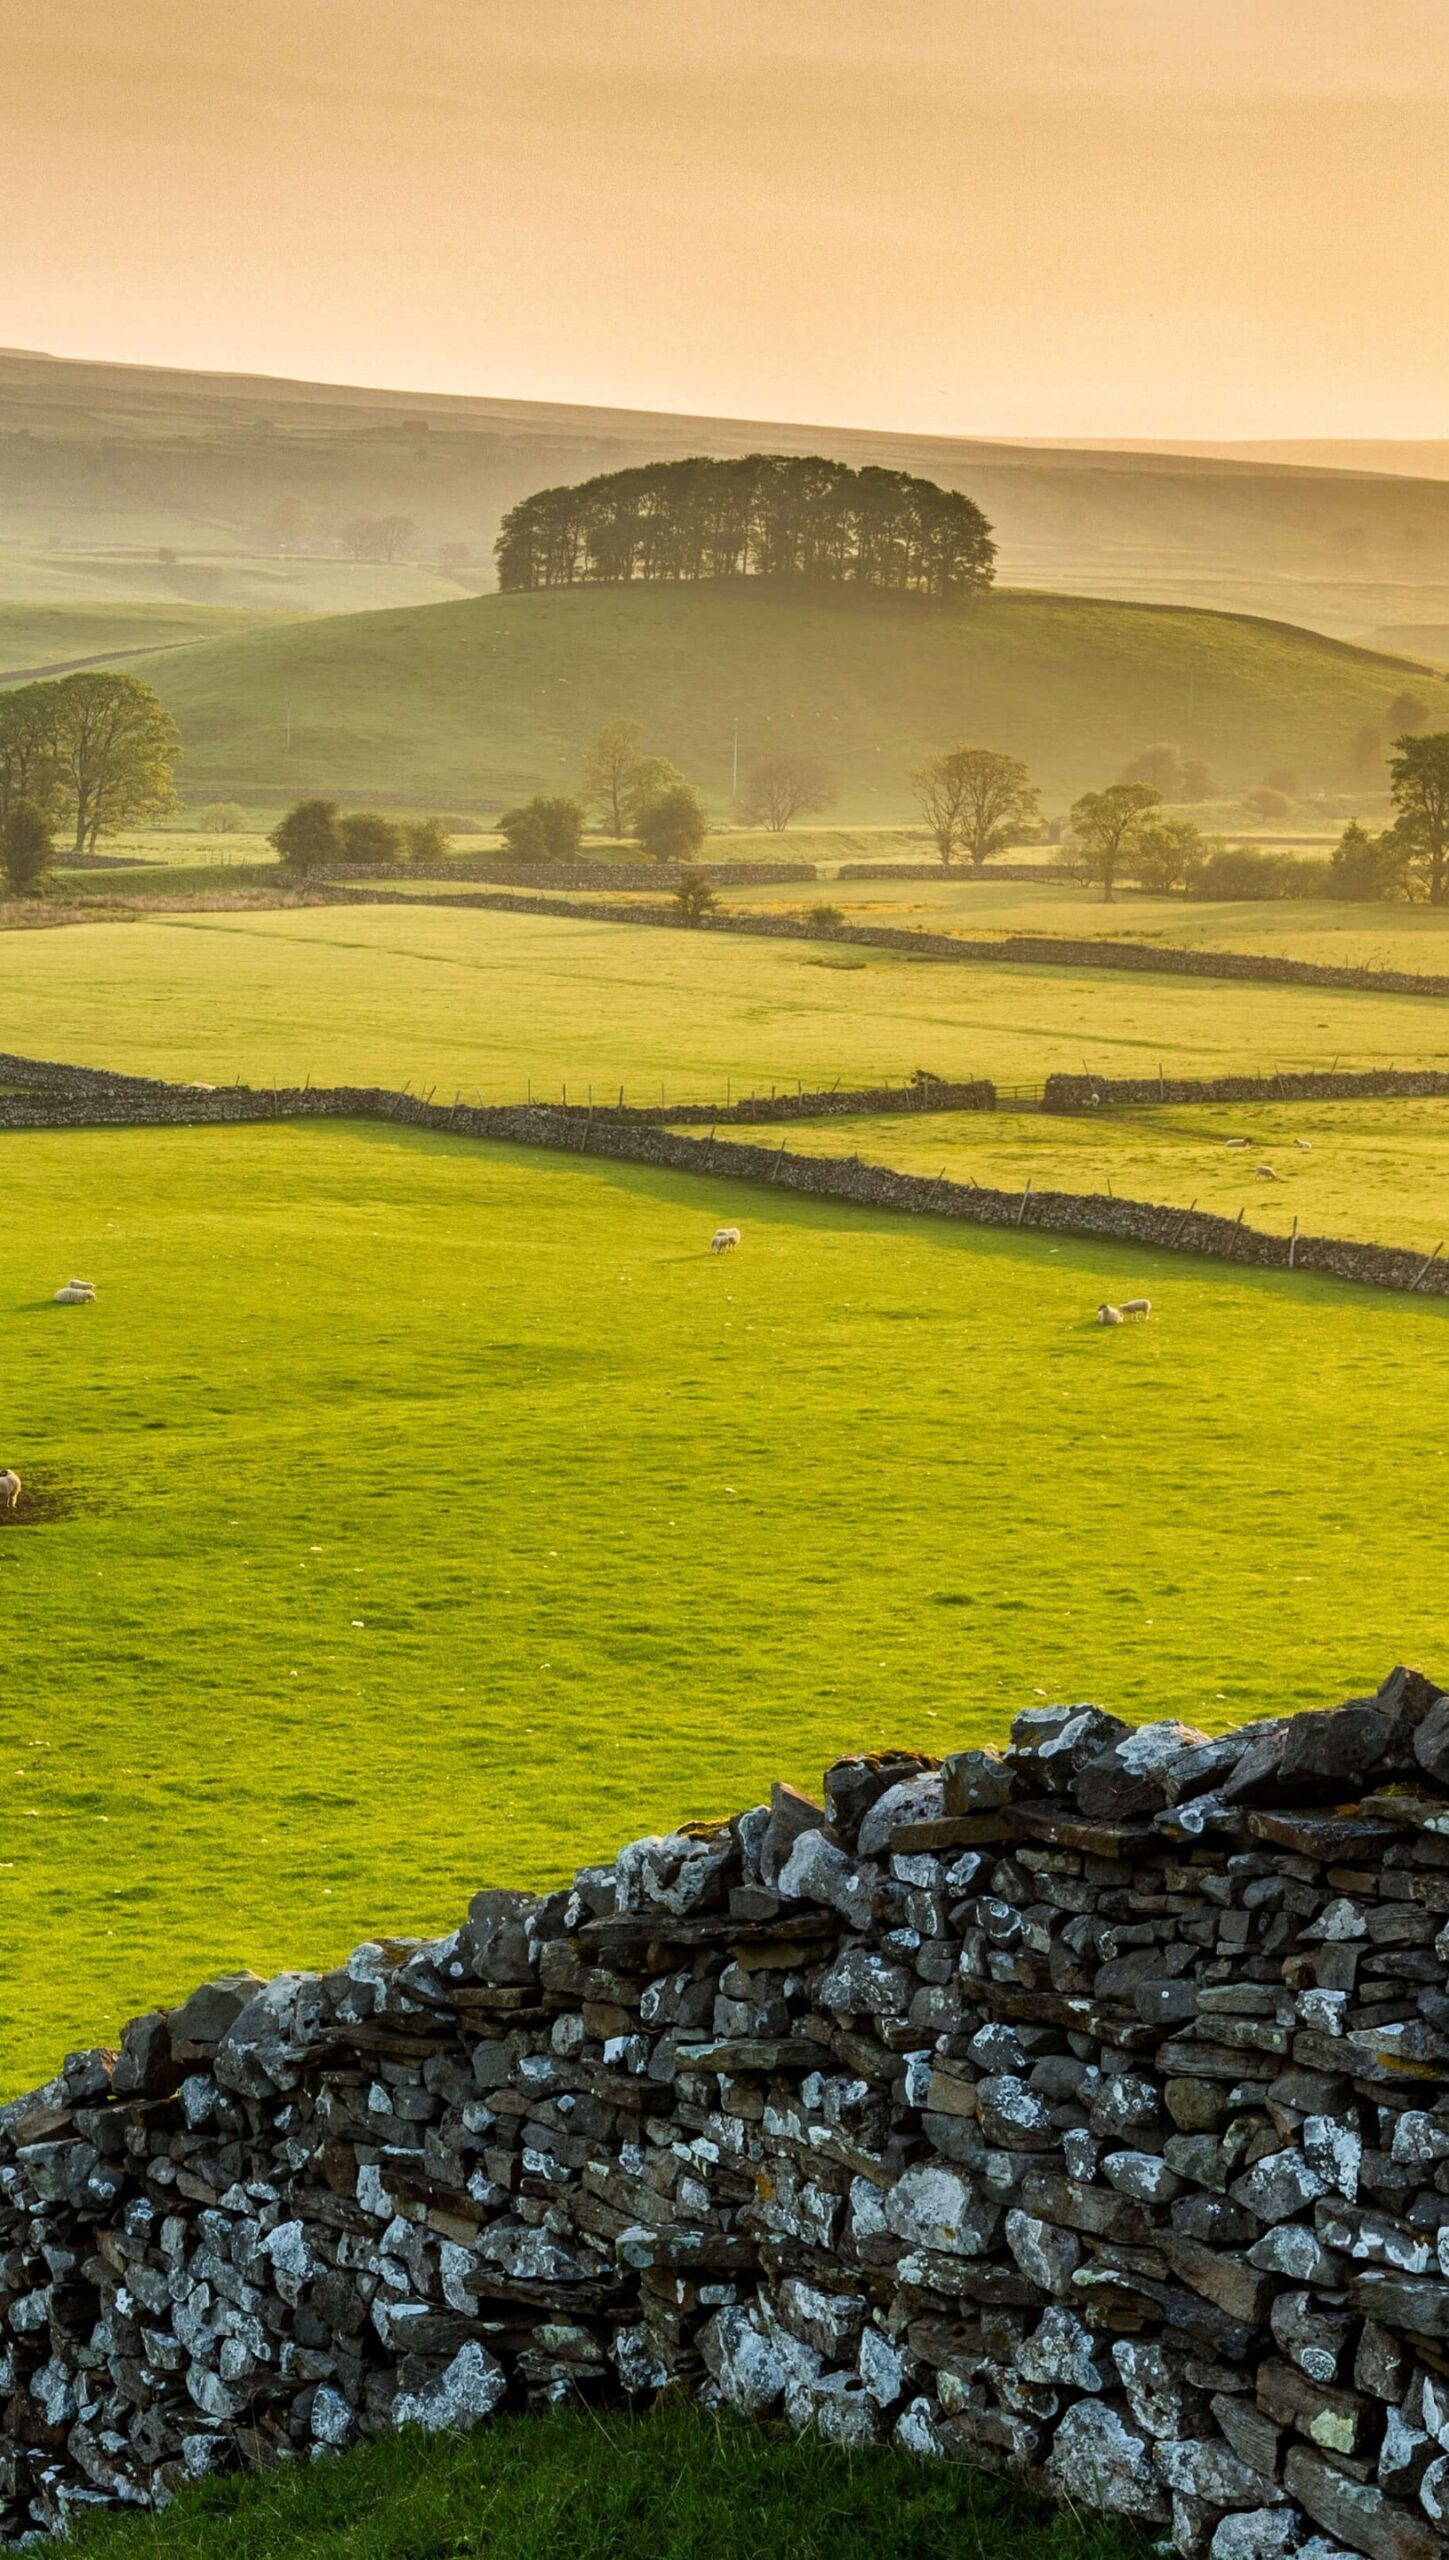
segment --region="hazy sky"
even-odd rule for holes
[[[124,0],[8,0],[0,91],[0,342],[69,353],[482,393],[985,434],[1443,435],[1449,422],[1445,215],[1449,0]]]

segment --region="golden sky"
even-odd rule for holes
[[[478,393],[990,435],[1444,435],[1449,421],[1445,223],[1449,0],[289,0],[5,0],[0,13],[0,342],[60,353]]]

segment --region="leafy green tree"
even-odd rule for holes
[[[268,840],[289,870],[303,876],[335,865],[345,858],[336,802],[323,798],[310,798],[295,805],[272,830]]]
[[[596,736],[585,757],[581,789],[585,803],[598,816],[601,827],[616,840],[625,834],[629,798],[634,779],[641,765],[643,730],[637,721],[621,718],[607,724]]]
[[[339,830],[344,861],[348,864],[389,866],[398,864],[403,848],[402,831],[396,823],[380,813],[372,811],[349,812],[341,818]]]
[[[786,752],[761,761],[750,770],[739,795],[738,810],[744,824],[782,833],[796,816],[824,811],[836,798],[836,784],[820,759],[810,754]]]
[[[1102,887],[1104,903],[1113,901],[1117,879],[1133,875],[1140,838],[1149,812],[1162,806],[1162,792],[1145,782],[1123,782],[1081,796],[1071,808],[1071,859],[1081,877]]]
[[[431,815],[421,819],[406,822],[401,829],[407,859],[415,864],[431,866],[448,859],[450,841],[447,827],[440,816]]]
[[[682,922],[689,926],[698,926],[707,915],[717,910],[720,902],[715,888],[707,873],[700,869],[691,867],[681,871],[674,893],[674,903]]]
[[[977,868],[1010,841],[1015,830],[1035,819],[1039,803],[1024,762],[995,751],[977,747],[963,747],[941,755],[910,775],[911,788],[934,840],[943,867],[949,868],[955,851],[966,850]]]
[[[1184,886],[1211,849],[1195,823],[1187,818],[1147,815],[1139,826],[1131,859],[1132,874],[1140,887],[1152,894],[1168,894]]]
[[[578,801],[559,795],[536,795],[531,801],[501,815],[496,827],[513,859],[523,863],[569,861],[577,858],[581,844],[584,812]]]
[[[700,850],[708,831],[707,818],[698,794],[681,780],[662,792],[641,810],[634,831],[643,851],[659,864],[688,862]]]
[[[666,793],[681,785],[683,777],[669,759],[658,756],[641,757],[634,766],[625,789],[622,803],[627,832],[637,838],[640,831],[640,820],[647,808]]]
[[[1405,895],[1408,849],[1393,827],[1375,836],[1356,820],[1346,828],[1332,854],[1324,884],[1325,894],[1340,901],[1365,903],[1390,901]]]
[[[74,814],[74,850],[94,850],[98,835],[178,807],[171,776],[180,746],[179,731],[152,688],[133,676],[84,671],[62,679],[53,688],[55,778]]]
[[[199,833],[222,836],[247,832],[250,823],[248,812],[242,805],[233,802],[207,804],[196,811],[192,822]]]
[[[59,773],[56,719],[58,685],[50,680],[0,692],[0,818],[21,799],[44,809],[53,820],[59,817],[63,802]]]
[[[10,890],[18,897],[36,896],[54,853],[50,823],[45,809],[30,800],[18,799],[9,807],[0,823],[0,859]]]
[[[1449,903],[1449,731],[1399,735],[1390,760],[1390,787],[1397,813],[1395,831],[1405,849],[1409,875],[1434,907]]]

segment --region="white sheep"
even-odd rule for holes
[[[1296,1148],[1302,1151],[1312,1151],[1312,1142],[1302,1137],[1295,1137],[1294,1144]]]
[[[54,1293],[54,1303],[71,1305],[93,1302],[97,1296],[94,1284],[73,1278]]]
[[[1274,1168],[1267,1164],[1259,1164],[1255,1169],[1256,1178],[1263,1181],[1275,1182],[1279,1179]]]
[[[17,1508],[23,1488],[21,1479],[15,1470],[7,1466],[0,1470],[0,1505],[7,1511],[13,1512]]]
[[[1109,1303],[1103,1303],[1099,1308],[1096,1319],[1097,1324],[1105,1326],[1115,1326],[1123,1323],[1124,1317],[1123,1310]]]
[[[1144,1321],[1150,1318],[1152,1307],[1150,1299],[1144,1296],[1123,1301],[1119,1312],[1123,1319]]]
[[[735,1249],[741,1244],[741,1229],[737,1226],[718,1227],[711,1240],[710,1249],[711,1253],[716,1254]]]

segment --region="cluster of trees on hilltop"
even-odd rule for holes
[[[649,465],[535,493],[508,512],[497,545],[498,580],[504,592],[583,584],[696,581],[748,577],[907,592],[941,598],[964,597],[990,584],[995,557],[990,525],[972,499],[906,473],[871,467],[858,470],[823,458],[761,454],[737,460],[701,458]]]
[[[0,861],[11,887],[22,895],[36,890],[53,857],[55,832],[68,829],[76,855],[94,852],[99,836],[178,806],[171,782],[180,733],[152,688],[132,676],[84,671],[0,693]]]

